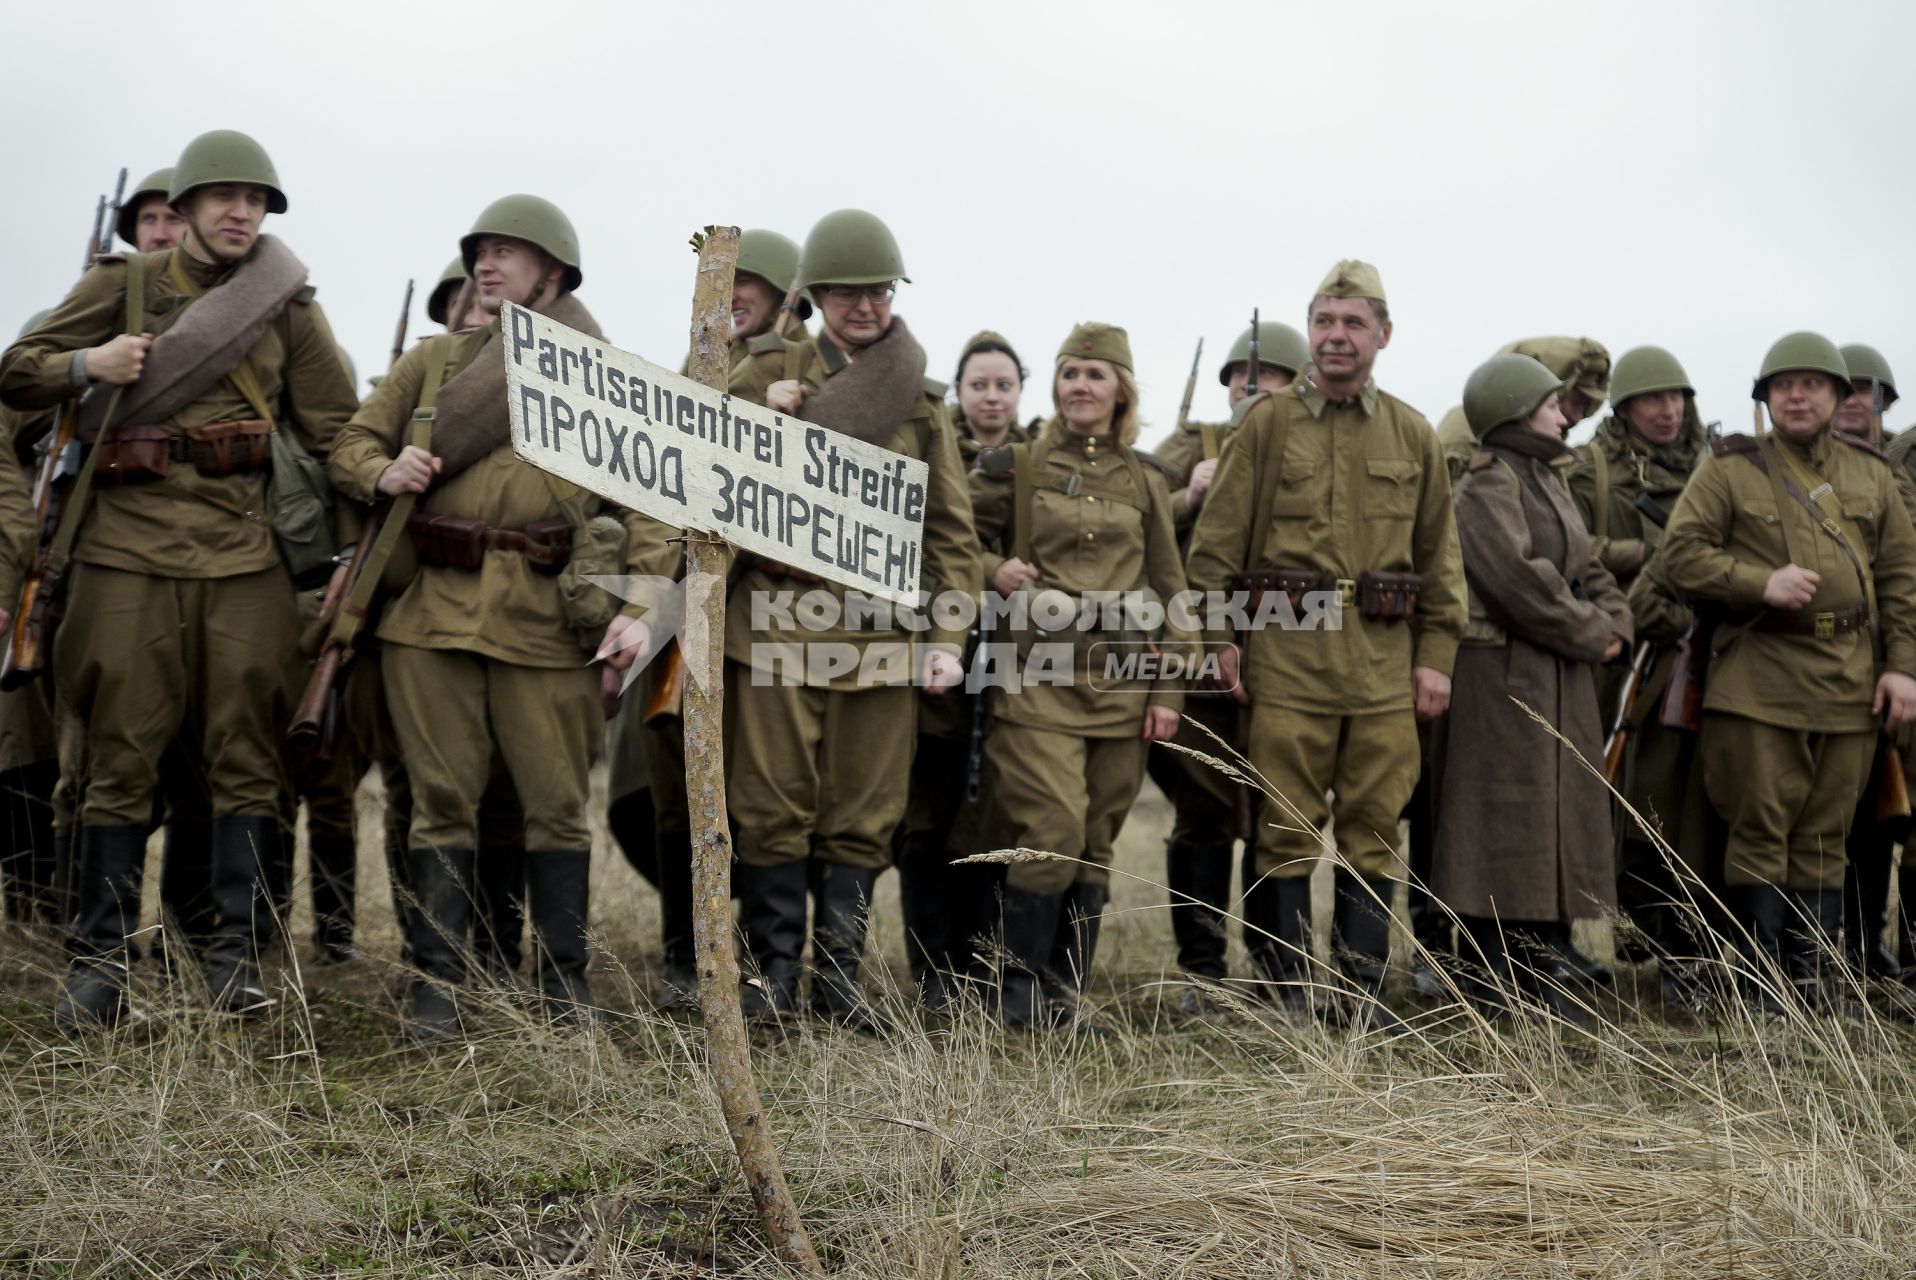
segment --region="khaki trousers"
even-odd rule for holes
[[[889,865],[893,832],[904,814],[915,734],[914,691],[910,686],[833,690],[778,683],[754,685],[749,667],[727,660],[725,677],[728,708],[728,809],[737,829],[737,855],[749,866],[774,866],[813,857],[830,864],[876,869]]]
[[[1251,709],[1249,762],[1276,792],[1278,801],[1260,800],[1256,855],[1257,876],[1308,877],[1327,848],[1325,824],[1333,821],[1336,845],[1351,867],[1366,880],[1402,878],[1405,870],[1399,854],[1399,820],[1415,789],[1420,769],[1420,748],[1414,715],[1410,709],[1342,718],[1258,704]]]
[[[524,809],[524,848],[535,852],[590,849],[588,773],[604,733],[596,668],[536,668],[490,659],[467,651],[427,649],[387,642],[382,650],[382,676],[412,795],[411,848],[477,849],[481,844],[478,813],[492,775],[495,750],[503,762]]]
[[[1729,828],[1724,877],[1729,886],[1764,884],[1799,890],[1841,890],[1847,858],[1845,844],[1858,798],[1866,784],[1878,733],[1821,734],[1780,728],[1728,713],[1706,713],[1701,745],[1706,789]]]
[[[1059,859],[1014,863],[1006,867],[1006,882],[1011,887],[1037,893],[1059,893],[1078,881],[1107,885],[1116,841],[1142,783],[1149,744],[1138,736],[1096,738],[1002,722],[995,724],[986,747],[985,796],[989,807],[987,847],[1032,849],[1062,855]]]
[[[196,745],[206,776],[213,816],[281,816],[286,786],[280,744],[288,712],[287,657],[299,641],[293,591],[282,568],[218,579],[165,578],[81,564],[72,581],[67,613],[55,641],[54,666],[62,697],[83,727],[86,779],[79,816],[86,826],[148,826],[162,757],[179,736]]]

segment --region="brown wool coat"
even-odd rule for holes
[[[1631,639],[1631,622],[1624,596],[1595,556],[1579,514],[1546,461],[1489,449],[1474,456],[1455,494],[1456,518],[1470,598],[1470,623],[1454,668],[1451,708],[1432,735],[1439,814],[1433,890],[1459,915],[1530,921],[1562,921],[1591,916],[1616,902],[1608,793],[1599,779],[1511,699],[1519,700],[1547,720],[1589,761],[1600,767],[1603,732],[1597,709],[1594,668],[1612,636]]]

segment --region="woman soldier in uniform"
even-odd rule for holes
[[[1130,447],[1138,432],[1138,396],[1127,335],[1114,325],[1079,324],[1058,352],[1052,391],[1057,410],[1035,443],[988,452],[972,475],[972,497],[987,581],[996,593],[1032,596],[1031,624],[1044,630],[1030,655],[1018,646],[1023,675],[1048,667],[1046,678],[995,694],[995,724],[985,752],[991,845],[1047,851],[1061,857],[1010,864],[1003,899],[1002,1016],[1010,1027],[1066,1025],[1076,1020],[1076,1001],[1093,960],[1116,838],[1141,784],[1149,742],[1168,740],[1176,731],[1184,691],[1173,682],[1117,663],[1185,652],[1190,634],[1168,615],[1157,644],[1141,618],[1085,617],[1078,611],[1085,592],[1102,591],[1167,602],[1185,587],[1165,479]]]
[[[1553,984],[1535,982],[1531,964],[1512,964],[1513,941],[1543,956],[1567,935],[1569,920],[1615,906],[1615,886],[1607,789],[1583,762],[1600,759],[1602,737],[1593,667],[1621,653],[1632,638],[1630,613],[1616,582],[1594,555],[1583,522],[1551,465],[1569,451],[1562,441],[1561,380],[1531,357],[1504,353],[1473,372],[1463,395],[1466,417],[1481,447],[1468,463],[1455,495],[1455,513],[1469,590],[1470,618],[1455,667],[1450,711],[1433,730],[1433,764],[1438,820],[1433,893],[1460,916],[1497,981],[1477,994],[1498,1011],[1513,977],[1563,1013]],[[1559,741],[1531,718],[1532,710],[1568,741]]]
[[[988,930],[996,876],[992,867],[952,867],[951,859],[980,851],[978,805],[970,800],[976,695],[961,697],[955,692],[922,693],[918,700],[918,728],[906,815],[895,837],[894,858],[898,868],[908,956],[914,980],[927,1009],[944,1009],[958,993],[953,982],[970,967],[973,937]],[[1003,336],[985,329],[966,342],[955,374],[957,445],[968,470],[983,450],[1028,441],[1036,431],[1019,426],[1017,415],[1026,372],[1014,349]]]

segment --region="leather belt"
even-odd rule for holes
[[[1860,603],[1847,609],[1832,611],[1786,610],[1765,610],[1754,623],[1754,630],[1767,633],[1828,639],[1868,629],[1871,621],[1868,604]]]

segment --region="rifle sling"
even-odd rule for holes
[[[90,500],[99,457],[106,451],[96,446],[88,455],[75,480],[73,490],[65,506],[45,560],[50,565],[58,569],[68,563]],[[122,334],[137,334],[144,330],[145,259],[136,253],[126,259],[127,274]],[[115,387],[107,407],[105,421],[111,421],[125,384]]]
[[[1608,461],[1602,446],[1602,440],[1594,441],[1591,450],[1594,489],[1594,526],[1591,531],[1593,538],[1607,541],[1609,534],[1610,513],[1609,504],[1612,487]]]
[[[356,566],[350,591],[333,617],[328,642],[344,649],[350,649],[378,591],[384,570],[401,538],[406,536],[406,525],[421,495],[408,491],[395,496],[380,519],[379,529],[362,565]],[[453,335],[437,335],[424,341],[433,347],[427,354],[424,382],[411,419],[411,430],[406,443],[430,451],[432,429],[436,416],[436,402],[445,372],[448,341]]]
[[[1198,423],[1201,445],[1202,460],[1213,460],[1219,456],[1219,442],[1217,429],[1214,423],[1206,421]]]

